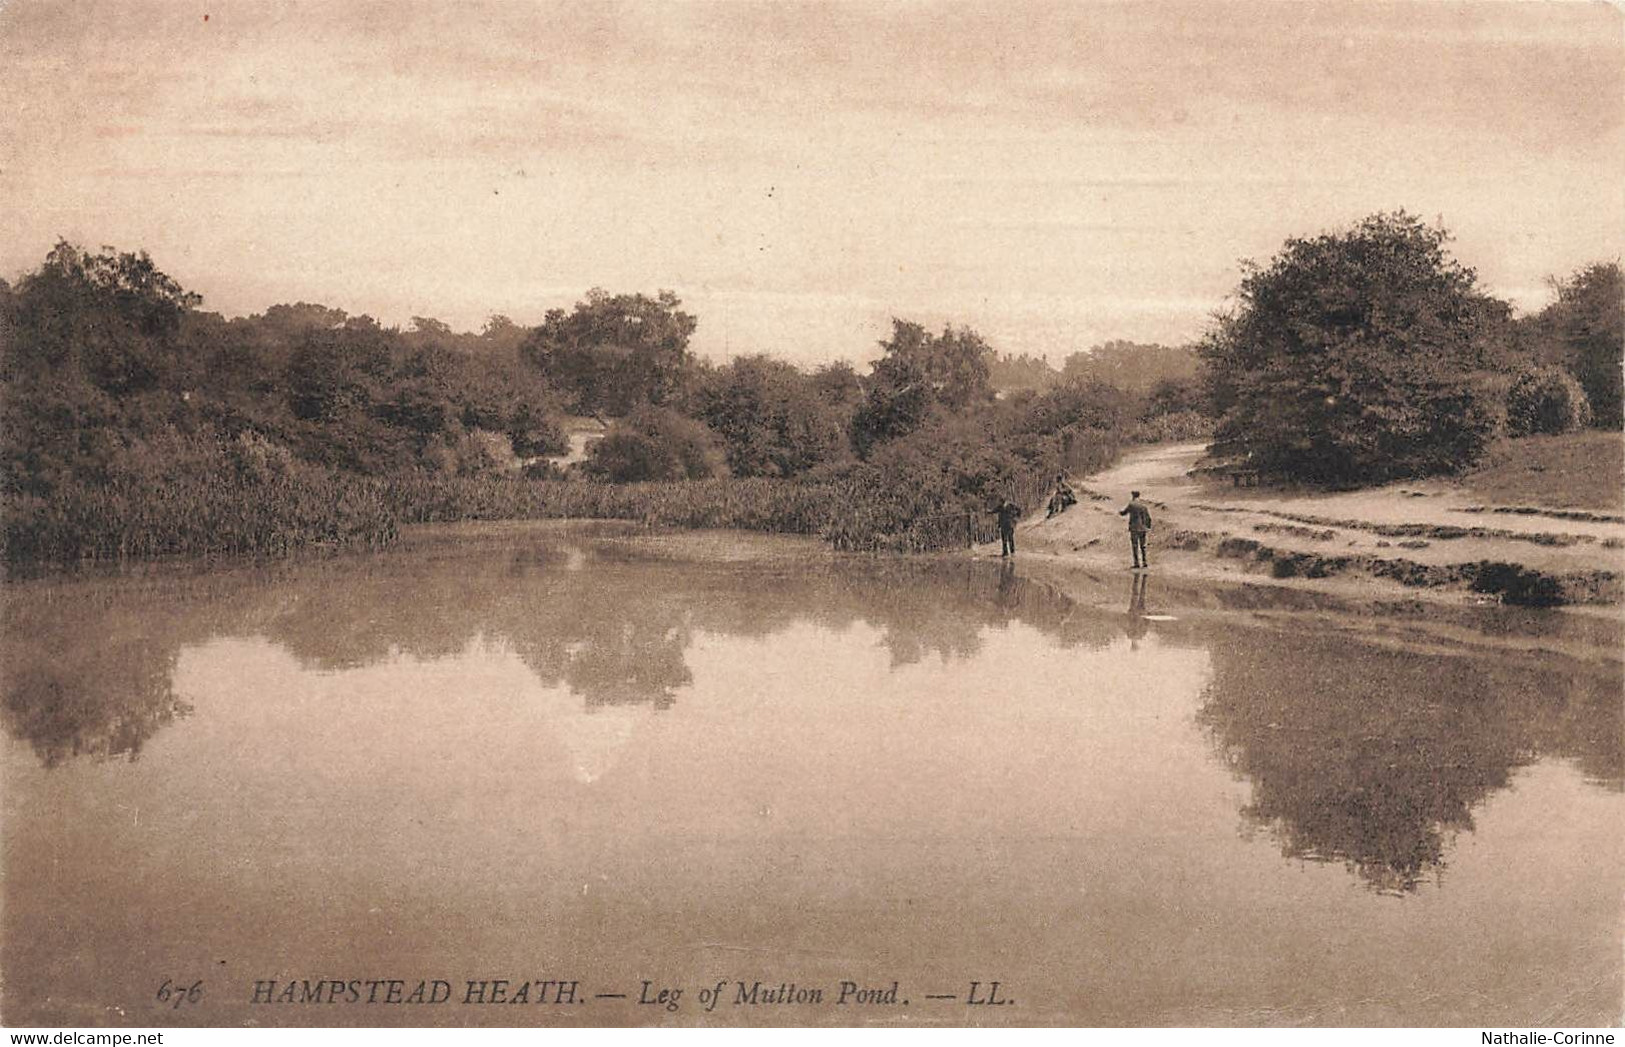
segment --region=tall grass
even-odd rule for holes
[[[384,498],[405,524],[467,520],[552,519],[562,518],[635,520],[650,525],[697,528],[727,528],[798,534],[823,534],[838,503],[832,485],[760,478],[611,484],[572,480],[530,480],[508,476],[461,477],[423,473],[392,476],[383,483]]]
[[[1032,512],[1047,500],[1056,471],[1090,472],[1113,461],[1117,445],[1095,430],[1049,434],[1026,445],[950,450],[927,441],[882,463],[860,463],[788,480],[759,478],[616,484],[497,475],[461,476],[419,470],[371,479],[292,459],[286,450],[250,433],[232,440],[172,434],[131,448],[117,459],[103,482],[65,482],[46,496],[20,495],[9,498],[4,517],[4,557],[8,563],[71,563],[166,556],[281,555],[305,545],[388,544],[405,524],[471,520],[616,519],[680,528],[719,528],[818,536],[842,550],[922,552],[994,540],[997,528],[988,510],[1003,496]]]
[[[973,454],[926,437],[909,450],[876,461],[828,469],[792,480],[755,478],[614,484],[492,476],[465,477],[426,473],[396,474],[383,483],[384,499],[404,523],[567,518],[634,520],[651,525],[691,528],[722,528],[820,536],[841,550],[923,552],[996,539],[996,523],[987,511],[1003,496],[1032,511],[1047,502],[1057,472],[1087,473],[1108,466],[1119,454],[1116,440],[1098,430],[1069,428],[1061,432],[994,445],[983,439],[970,440]]]
[[[309,544],[386,543],[396,538],[398,523],[377,481],[341,475],[291,458],[286,451],[252,435],[231,441],[172,435],[130,448],[118,457],[100,481],[76,480],[58,484],[47,496],[20,493],[7,498],[4,516],[4,557],[9,563],[53,563],[152,558],[164,556],[279,555]]]

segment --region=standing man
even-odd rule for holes
[[[1007,557],[1013,555],[1015,551],[1014,537],[1016,524],[1020,517],[1021,510],[1007,498],[1003,498],[997,507],[989,511],[996,516],[1002,543],[1001,557]]]
[[[1146,549],[1146,536],[1152,526],[1151,517],[1148,507],[1140,500],[1140,491],[1131,491],[1131,501],[1118,514],[1128,516],[1128,527],[1135,569],[1149,567]]]

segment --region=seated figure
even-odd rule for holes
[[[1064,474],[1058,474],[1056,478],[1056,488],[1048,504],[1047,518],[1052,518],[1076,503],[1077,499],[1071,487],[1067,484]]]

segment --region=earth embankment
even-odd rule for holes
[[[1532,605],[1619,605],[1625,601],[1625,513],[1555,504],[1487,504],[1470,486],[1447,480],[1411,481],[1357,491],[1331,493],[1236,485],[1227,474],[1202,471],[1202,444],[1173,444],[1140,448],[1109,469],[1076,481],[1080,504],[1050,519],[1041,510],[1024,520],[1017,534],[1018,554],[1071,559],[1096,567],[1131,567],[1125,524],[1118,512],[1136,489],[1153,510],[1150,559],[1154,571],[1193,575],[1268,577],[1293,585],[1394,588],[1450,599]],[[978,555],[997,555],[997,546],[979,547]]]

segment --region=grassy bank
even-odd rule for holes
[[[1539,506],[1549,508],[1610,511],[1617,513],[1625,509],[1625,441],[1619,432],[1590,431],[1559,436],[1535,436],[1514,440],[1504,440],[1493,446],[1480,466],[1461,477],[1461,486],[1476,499],[1493,506]]]

